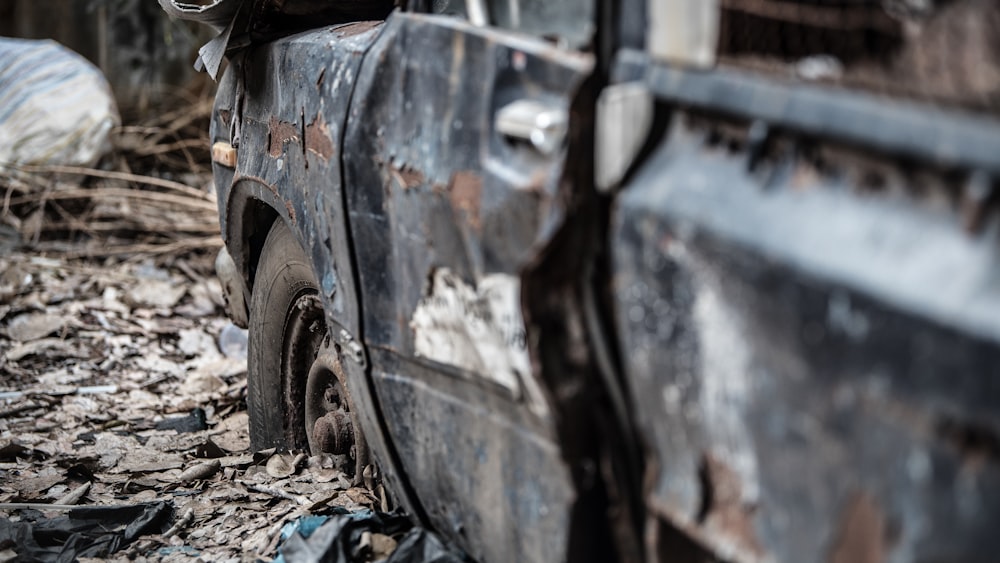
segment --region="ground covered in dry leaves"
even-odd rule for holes
[[[308,514],[329,513],[334,507],[388,509],[371,478],[353,485],[329,458],[250,451],[246,407],[246,335],[224,317],[220,289],[211,269],[215,251],[221,244],[206,164],[205,118],[211,106],[202,99],[191,109],[120,129],[115,157],[98,169],[0,167],[0,195],[6,195],[0,215],[0,519],[9,523],[54,520],[84,506],[128,506],[165,501],[173,509],[168,529],[142,535],[112,557],[120,559],[232,561],[275,558],[282,526]],[[390,538],[376,534],[367,559],[383,558],[396,543]],[[0,543],[0,563],[19,559],[16,542]]]
[[[174,260],[163,268],[150,261],[98,264],[18,253],[0,259],[1,372],[0,395],[0,505],[15,519],[21,507],[56,513],[38,505],[116,505],[172,500],[180,527],[172,533],[144,537],[121,556],[172,560],[196,556],[215,561],[273,557],[283,523],[334,506],[380,508],[380,500],[366,486],[354,487],[328,458],[250,452],[245,405],[246,335],[222,316],[220,291],[215,279],[196,273],[206,268]],[[0,551],[0,560],[13,556]]]

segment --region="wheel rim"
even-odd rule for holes
[[[314,454],[325,453],[335,455],[346,456],[349,462],[345,469],[352,471],[355,482],[360,478],[368,460],[366,444],[358,431],[357,419],[346,383],[346,379],[338,353],[326,345],[314,362],[307,379],[305,409],[305,422],[309,440],[310,451]]]
[[[359,478],[367,462],[367,450],[362,437],[356,431],[357,421],[346,385],[346,378],[337,352],[330,343],[321,301],[315,291],[304,291],[293,301],[286,322],[283,361],[284,379],[289,387],[287,395],[289,399],[287,411],[291,419],[286,426],[292,433],[292,443],[309,450],[312,455],[327,454],[347,456],[350,462],[345,469],[352,472],[355,479]]]

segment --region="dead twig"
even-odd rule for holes
[[[91,487],[91,482],[86,482],[64,496],[55,503],[58,505],[75,505],[79,503],[89,491]]]
[[[177,131],[197,120],[210,115],[213,102],[211,99],[206,99],[195,102],[192,107],[189,105],[182,106],[175,110],[161,114],[161,115],[147,122],[151,126],[160,126],[169,131]]]
[[[28,396],[32,397],[36,397],[43,400],[51,400],[50,398],[72,395],[116,394],[120,388],[116,385],[97,385],[95,386],[81,386],[58,390],[34,390],[18,391],[0,392],[0,399],[10,400],[17,399]]]
[[[214,236],[159,244],[155,243],[125,244],[114,246],[105,246],[98,248],[89,248],[78,250],[72,250],[67,248],[55,247],[51,249],[70,259],[77,258],[97,258],[121,256],[126,256],[130,257],[179,253],[196,250],[221,248],[223,242],[218,236]],[[35,245],[36,250],[45,251],[47,247],[43,244]]]
[[[75,230],[85,232],[89,234],[126,231],[151,233],[158,234],[167,229],[175,233],[180,233],[198,235],[210,235],[217,234],[218,230],[217,226],[193,224],[189,225],[181,224],[143,224],[136,222],[106,222],[82,223],[78,221],[71,221],[53,222],[42,225],[42,230],[46,232],[56,232],[70,230]]]
[[[168,538],[178,533],[191,524],[194,518],[194,509],[188,508],[180,519],[169,529],[163,533],[163,538]]]
[[[310,503],[310,501],[304,497],[294,495],[282,490],[253,483],[249,483],[244,481],[238,481],[248,489],[257,492],[270,495],[279,498],[291,501],[299,505],[306,505]]]
[[[53,202],[52,207],[64,220],[71,230],[84,232],[92,236],[93,232],[87,223],[75,217],[63,209],[63,207]],[[50,231],[50,225],[43,223],[40,227],[40,231]]]
[[[55,504],[37,503],[0,503],[0,510],[37,510],[42,511],[46,510],[55,511],[69,511],[81,508],[79,505]],[[133,505],[103,506],[99,508],[128,508]]]
[[[206,140],[202,139],[185,139],[166,144],[154,144],[150,146],[137,148],[132,151],[136,156],[152,156],[189,148],[199,148],[207,150]]]
[[[147,389],[165,381],[175,378],[176,376],[172,374],[164,374],[154,377],[148,381],[140,385],[140,389]]]
[[[0,412],[0,419],[5,419],[17,414],[49,407],[45,405],[37,403],[27,403],[25,404],[16,406]]]
[[[72,174],[132,182],[164,188],[184,194],[200,200],[211,201],[211,195],[206,192],[179,182],[143,175],[122,172],[106,171],[89,168],[70,166],[48,165],[41,166],[29,165],[7,165],[8,167],[25,172],[36,174]]]
[[[94,189],[74,189],[62,191],[57,191],[46,194],[34,194],[21,196],[12,200],[10,205],[20,205],[34,202],[82,199],[98,199],[108,197],[120,197],[138,200],[174,204],[178,206],[209,211],[217,213],[217,205],[205,198],[191,198],[156,192],[116,188],[96,188]]]
[[[118,135],[134,134],[145,135],[164,135],[171,134],[174,132],[161,127],[136,125],[125,125],[114,130],[114,133]]]

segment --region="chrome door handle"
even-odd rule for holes
[[[522,99],[507,104],[497,112],[495,120],[495,129],[505,137],[529,143],[542,154],[547,156],[553,154],[563,146],[568,130],[568,115],[565,109],[554,107],[541,101]]]

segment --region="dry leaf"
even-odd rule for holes
[[[221,465],[218,459],[214,459],[207,462],[200,463],[190,467],[182,472],[177,479],[180,483],[185,483],[209,478],[219,471]]]
[[[170,308],[177,304],[187,291],[184,285],[175,283],[169,281],[149,280],[132,288],[125,296],[125,302],[134,307]]]
[[[266,470],[269,475],[275,478],[283,478],[294,474],[297,469],[293,462],[294,458],[289,454],[275,454],[268,459],[266,466]]]
[[[59,331],[66,325],[68,319],[59,315],[44,313],[29,313],[14,317],[3,331],[4,335],[13,340],[20,342],[30,341],[39,339]]]

